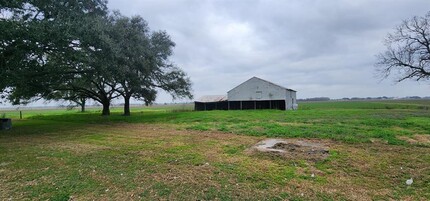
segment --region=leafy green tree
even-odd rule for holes
[[[88,98],[84,95],[86,94],[77,93],[74,91],[58,91],[59,93],[52,94],[53,97],[49,98],[50,99],[56,100],[58,101],[63,100],[69,102],[68,108],[70,108],[72,109],[78,106],[81,108],[81,112],[85,112],[85,108],[86,104]]]
[[[73,91],[78,94],[82,94],[102,103],[104,107],[103,114],[108,116],[110,101],[115,98],[114,91],[109,87],[115,85],[110,83],[112,74],[109,70],[111,61],[106,60],[112,56],[106,34],[109,27],[107,16],[106,2],[99,0],[64,0],[52,1],[21,1],[1,2],[0,12],[4,15],[0,23],[9,29],[1,29],[2,36],[0,45],[1,71],[0,76],[4,78],[0,83],[0,88],[4,97],[6,97],[14,104],[26,103],[39,98],[51,98],[60,91]]]
[[[49,93],[49,89],[65,80],[66,78],[82,72],[84,70],[76,67],[82,63],[82,51],[77,51],[80,47],[80,41],[87,23],[91,22],[93,18],[106,15],[106,6],[104,1],[96,0],[41,0],[37,1],[25,0],[13,0],[11,1],[1,1],[0,8],[1,17],[0,22],[0,62],[0,77],[2,77],[0,84],[0,88],[3,95],[7,96],[12,103],[16,104],[28,102],[32,97],[40,97]]]
[[[149,105],[155,100],[157,87],[166,91],[174,97],[191,97],[191,82],[184,72],[167,59],[172,55],[174,44],[165,32],[150,32],[146,22],[140,17],[127,18],[115,13],[109,16],[106,7],[106,2],[101,0],[62,0],[32,1],[28,0],[16,1],[1,2],[0,12],[3,16],[0,20],[1,25],[8,29],[0,29],[0,43],[1,75],[0,88],[2,95],[14,104],[24,104],[41,98],[48,99],[59,99],[58,95],[63,95],[63,99],[71,98],[67,94],[74,94],[100,102],[103,106],[102,115],[109,115],[111,100],[121,96],[125,98],[124,115],[130,115],[129,103],[132,97],[143,101]]]
[[[146,104],[150,104],[156,99],[157,89],[161,89],[167,91],[175,98],[191,98],[191,83],[185,72],[169,61],[169,57],[173,54],[173,48],[175,44],[167,33],[163,31],[151,32],[145,20],[138,16],[130,18],[122,16],[118,13],[112,16],[114,23],[113,33],[111,35],[113,40],[115,52],[118,68],[116,68],[115,78],[119,86],[115,89],[124,99],[124,115],[130,115],[130,99],[133,98],[144,101]]]

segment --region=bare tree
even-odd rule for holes
[[[430,79],[430,11],[423,17],[416,16],[410,19],[404,20],[400,25],[396,27],[394,32],[389,34],[385,40],[386,51],[377,55],[378,61],[376,65],[377,70],[380,75],[385,78],[392,74],[396,74],[398,76],[395,81],[400,82],[409,79],[415,80],[417,81]]]

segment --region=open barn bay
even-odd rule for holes
[[[102,117],[96,109],[85,113],[56,110],[24,111],[24,119],[20,120],[17,111],[6,112],[6,116],[13,117],[13,129],[0,132],[0,200],[91,200],[95,199],[132,200],[250,200],[367,200],[374,199],[391,200],[430,200],[430,102],[425,100],[415,101],[329,102],[301,103],[297,111],[264,110],[224,111],[178,111],[185,108],[165,107],[133,108],[132,116],[126,117],[114,110],[110,117]],[[320,160],[309,160],[305,157],[287,158],[276,154],[254,152],[249,148],[265,138],[280,138],[311,141],[322,144],[329,149],[328,157]],[[414,183],[407,185],[406,181],[412,178]]]

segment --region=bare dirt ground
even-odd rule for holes
[[[268,138],[270,139],[265,139],[259,142],[255,145],[250,148],[250,152],[257,151],[263,152],[269,154],[278,155],[285,158],[292,160],[302,160],[311,161],[315,162],[325,160],[329,155],[329,149],[324,144],[320,144],[322,140],[314,140],[304,139],[300,140],[296,139],[280,139]]]

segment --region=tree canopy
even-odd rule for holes
[[[58,1],[54,0],[48,1],[30,1],[14,1],[2,2],[0,9],[3,16],[0,22],[2,26],[7,28],[1,30],[0,56],[1,60],[1,75],[2,79],[1,88],[11,102],[15,104],[25,103],[30,102],[32,98],[48,96],[54,86],[62,84],[69,78],[87,70],[77,67],[88,61],[83,52],[85,41],[85,28],[92,27],[87,25],[93,24],[94,19],[107,15],[106,6],[104,1],[94,0],[86,0]]]
[[[169,56],[173,55],[173,48],[175,44],[167,33],[163,31],[151,32],[145,20],[138,16],[130,18],[122,16],[117,13],[112,17],[114,27],[111,34],[116,56],[115,80],[118,85],[116,90],[124,99],[124,115],[130,115],[129,103],[131,97],[149,104],[155,100],[157,87],[168,92],[174,97],[186,97],[191,98],[191,83],[182,70],[169,61]]]
[[[415,80],[417,81],[430,79],[430,11],[425,16],[421,17],[416,16],[410,19],[404,20],[400,25],[396,27],[394,32],[389,34],[385,40],[386,51],[378,55],[377,69],[381,75],[385,78],[392,74],[396,74],[398,76],[396,81],[400,82],[409,79]]]
[[[106,7],[106,2],[101,0],[17,1],[8,2],[1,1],[0,16],[0,46],[1,72],[0,90],[2,96],[14,104],[24,104],[41,98],[58,100],[60,98],[68,100],[77,96],[93,99],[103,105],[102,115],[110,115],[109,108],[112,100],[122,96],[125,102],[124,115],[130,115],[129,104],[132,97],[148,104],[152,103],[156,97],[157,88],[167,91],[174,97],[191,97],[191,83],[185,72],[173,64],[169,59],[173,52],[174,43],[165,31],[151,32],[145,20],[138,16],[130,18],[123,16],[118,12],[109,12]]]

